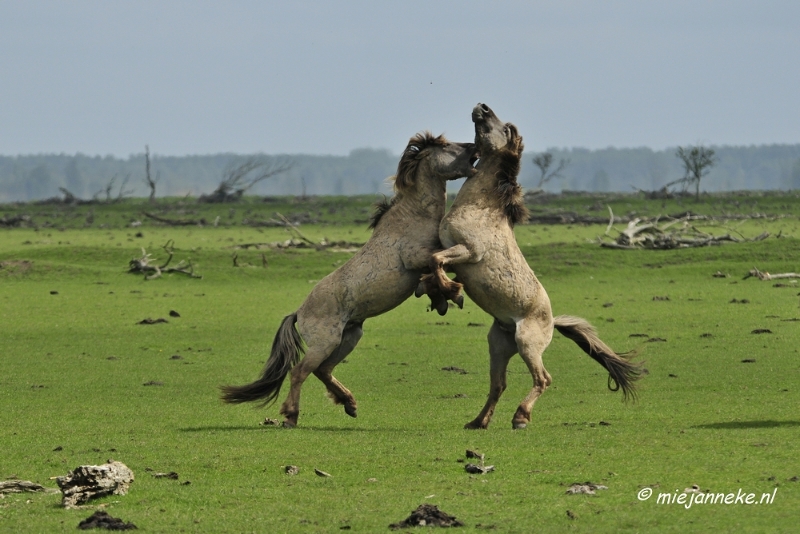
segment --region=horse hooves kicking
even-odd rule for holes
[[[464,299],[463,294],[459,293],[460,294],[457,294],[453,300],[453,302],[460,308],[458,309],[463,309]]]
[[[442,299],[437,301],[435,305],[435,308],[437,312],[440,316],[444,316],[447,312],[449,307],[447,300],[442,298]]]
[[[355,418],[357,417],[357,408],[352,406],[345,406],[345,411],[348,416]]]

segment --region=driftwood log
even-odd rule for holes
[[[142,247],[142,257],[130,259],[128,273],[140,274],[144,274],[146,280],[151,280],[159,277],[164,273],[179,273],[184,274],[193,278],[202,278],[202,276],[198,275],[193,272],[193,264],[189,261],[183,260],[174,266],[169,266],[174,254],[174,241],[170,240],[162,247],[168,255],[167,260],[161,265],[154,264],[152,256]]]
[[[62,505],[66,508],[74,508],[89,501],[90,499],[107,495],[125,495],[134,479],[134,474],[127,466],[120,462],[110,460],[104,465],[89,465],[79,466],[67,475],[55,479],[62,493]]]
[[[713,235],[700,230],[691,223],[697,220],[708,220],[704,217],[688,213],[677,219],[668,216],[663,223],[659,217],[648,219],[635,218],[629,221],[624,230],[618,230],[612,226],[615,221],[613,213],[609,207],[610,218],[605,235],[610,237],[611,229],[617,231],[619,235],[612,241],[607,241],[600,237],[600,247],[628,250],[643,249],[666,250],[678,248],[687,248],[717,245],[727,242],[745,242],[760,241],[766,239],[770,235],[767,231],[751,239],[734,236],[729,233],[722,235]]]

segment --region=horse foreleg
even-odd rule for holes
[[[464,427],[468,429],[480,429],[487,428],[491,420],[495,407],[506,387],[507,366],[511,357],[518,352],[513,333],[505,330],[495,321],[490,329],[488,336],[490,359],[490,389],[486,403],[478,416]]]
[[[463,284],[450,279],[446,274],[445,267],[451,265],[479,261],[475,259],[475,254],[465,245],[459,244],[435,253],[431,257],[430,266],[432,273],[434,279],[441,291],[446,297],[454,302],[461,308],[463,307],[463,295],[460,294]]]
[[[327,388],[328,394],[335,404],[340,404],[344,405],[345,412],[352,417],[357,417],[357,404],[351,392],[332,375],[333,369],[351,353],[363,335],[363,331],[361,325],[357,325],[346,329],[343,334],[341,343],[333,352],[314,372],[315,376],[323,382]]]
[[[552,378],[543,366],[542,354],[552,339],[552,323],[549,323],[549,329],[541,324],[535,319],[527,318],[517,323],[516,339],[517,347],[531,374],[533,381],[533,388],[520,404],[512,420],[512,426],[516,429],[525,428],[531,419],[531,411],[535,402],[552,382]]]

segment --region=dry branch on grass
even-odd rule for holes
[[[161,265],[153,264],[153,257],[142,248],[142,257],[130,259],[128,273],[140,274],[144,274],[146,280],[151,280],[159,277],[165,273],[177,273],[184,274],[193,278],[202,278],[202,276],[194,273],[191,261],[183,260],[174,266],[169,266],[174,254],[174,241],[170,240],[162,247],[168,255],[167,260]]]
[[[747,279],[751,277],[755,277],[763,281],[767,281],[781,279],[787,279],[800,278],[800,274],[792,272],[788,273],[783,273],[771,274],[768,272],[763,272],[754,266],[743,279]]]
[[[636,218],[628,222],[626,229],[618,230],[613,227],[614,217],[612,210],[608,206],[610,219],[604,236],[610,236],[610,231],[615,230],[619,234],[612,242],[599,238],[601,247],[626,250],[643,249],[665,250],[679,248],[687,248],[717,245],[727,242],[745,242],[760,241],[766,239],[770,235],[767,231],[751,239],[733,236],[730,233],[716,236],[702,231],[691,223],[696,220],[710,220],[705,216],[699,216],[688,213],[679,218],[667,217],[663,223],[659,217],[650,219],[644,218]]]
[[[279,249],[296,248],[312,248],[316,250],[325,250],[333,248],[350,249],[360,248],[365,244],[362,242],[338,241],[328,241],[326,238],[319,242],[315,242],[307,237],[291,222],[284,216],[277,212],[276,214],[280,220],[274,221],[284,227],[291,235],[290,239],[276,242],[250,243],[235,244],[234,249],[263,248]],[[262,258],[262,262],[265,263],[265,258]]]

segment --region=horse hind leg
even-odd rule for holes
[[[352,417],[357,417],[357,404],[355,399],[351,392],[332,375],[333,369],[351,353],[363,335],[363,331],[361,325],[349,327],[345,330],[342,336],[342,340],[338,347],[320,365],[314,372],[315,376],[323,382],[326,386],[328,395],[334,403],[344,405],[345,412]]]
[[[548,329],[543,327],[538,321],[531,319],[525,319],[517,324],[516,340],[519,351],[531,374],[533,381],[533,387],[517,408],[512,421],[513,429],[521,429],[526,427],[531,420],[531,411],[536,401],[552,382],[552,378],[543,365],[542,355],[552,339],[552,326]]]
[[[332,354],[341,343],[341,336],[328,335],[323,338],[308,336],[304,336],[305,339],[314,339],[314,342],[307,347],[305,357],[296,365],[292,369],[290,373],[290,389],[287,397],[281,407],[280,412],[285,418],[283,422],[284,427],[292,428],[296,426],[299,414],[300,396],[302,385],[309,375],[317,370],[322,363]]]
[[[490,391],[483,409],[475,419],[464,426],[468,429],[484,429],[488,427],[497,404],[507,385],[507,368],[510,358],[517,353],[517,346],[513,333],[505,330],[495,321],[490,329],[488,336],[490,359]]]

